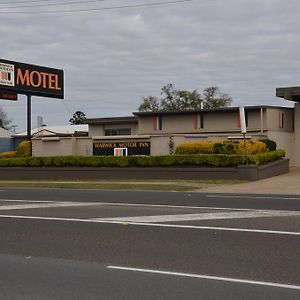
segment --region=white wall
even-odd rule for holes
[[[56,156],[77,155],[89,156],[93,155],[92,139],[85,137],[71,138],[73,137],[68,137],[64,138],[59,138],[59,140],[36,139],[32,139],[32,156]]]
[[[300,165],[300,103],[298,103],[295,105],[294,116],[294,163],[295,161],[294,165],[299,167]]]
[[[295,154],[295,134],[293,133],[283,132],[273,131],[269,131],[268,134],[268,138],[272,140],[276,141],[277,147],[277,149],[281,149],[286,151],[286,157],[290,159],[289,165],[291,167],[296,165]]]

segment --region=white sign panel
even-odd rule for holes
[[[10,64],[2,63],[0,63],[0,83],[1,85],[10,86],[15,86],[14,71],[14,65]]]
[[[247,133],[246,124],[245,112],[244,107],[240,107],[239,110],[240,117],[241,131],[244,135],[245,134]]]

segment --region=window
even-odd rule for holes
[[[200,129],[204,128],[204,114],[202,113],[195,113],[194,116],[194,129]]]
[[[105,132],[105,136],[112,136],[127,135],[131,135],[131,129],[129,128],[121,128],[119,129],[106,129]]]
[[[279,128],[284,128],[284,113],[283,112],[279,112],[278,115],[278,124]]]
[[[153,119],[153,130],[162,130],[162,116],[154,116]]]
[[[114,148],[114,156],[127,156],[128,154],[128,148]]]

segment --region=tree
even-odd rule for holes
[[[0,127],[6,129],[6,130],[10,130],[14,127],[10,124],[12,123],[12,119],[9,119],[6,112],[5,112],[3,108],[0,107]]]
[[[195,90],[191,92],[186,90],[176,90],[172,84],[168,84],[162,88],[162,92],[160,93],[164,96],[161,100],[161,102],[162,110],[169,111],[191,110],[196,109],[200,109],[202,100],[201,99],[201,95]]]
[[[231,105],[232,99],[226,94],[221,93],[218,87],[217,86],[213,86],[205,89],[203,93],[203,98],[204,96],[203,103],[204,103],[203,108],[206,109],[216,108],[223,107],[228,107]]]
[[[76,111],[73,115],[73,116],[69,121],[71,125],[74,125],[83,124],[86,119],[86,117],[84,113],[80,111]]]
[[[206,88],[203,92],[203,96],[196,90],[191,91],[185,90],[175,89],[174,85],[170,83],[165,86],[161,88],[161,100],[153,96],[149,96],[144,98],[142,103],[138,109],[140,112],[163,111],[171,111],[194,110],[198,110],[202,108],[208,109],[222,107],[226,107],[230,106],[231,102],[231,98],[226,94],[222,94],[219,90],[219,88],[214,86]]]
[[[143,103],[139,106],[138,110],[141,111],[157,111],[161,110],[159,101],[157,97],[152,96],[148,96],[143,98]]]
[[[173,84],[167,84],[166,86],[162,87],[161,92],[162,98],[159,100],[157,97],[151,96],[143,98],[143,103],[139,106],[138,110],[142,112],[153,111],[174,111],[187,110],[200,109],[202,100],[201,101],[201,96],[196,90],[192,91],[182,90],[178,90],[174,88]]]

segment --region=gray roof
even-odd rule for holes
[[[101,118],[89,118],[85,120],[85,123],[88,124],[115,124],[134,123],[138,123],[138,118],[135,116],[127,116],[123,117],[119,117]]]
[[[294,101],[299,102],[300,102],[300,86],[295,86],[297,87],[286,87],[276,88],[276,96],[279,97],[283,98],[286,100]]]
[[[185,114],[198,113],[202,112],[209,113],[233,111],[238,111],[240,107],[226,107],[224,108],[203,109],[199,110],[192,110],[172,111],[163,111],[143,112],[134,112],[133,114],[137,116],[159,115],[172,115]],[[244,107],[246,111],[253,110],[257,110],[262,108],[265,109],[269,108],[272,109],[272,108],[279,109],[293,109],[293,108],[278,106],[259,105],[261,106],[244,106]]]
[[[7,130],[2,128],[1,126],[0,128],[0,137],[10,137],[14,134],[13,133]]]
[[[79,125],[71,125],[51,126],[44,126],[41,128],[35,128],[31,129],[31,134],[33,135],[39,132],[47,132],[59,135],[71,135],[75,133],[76,131],[83,132],[88,132],[88,125],[86,124],[81,124]],[[13,135],[15,136],[25,136],[27,135],[27,131],[26,131],[19,133]]]

